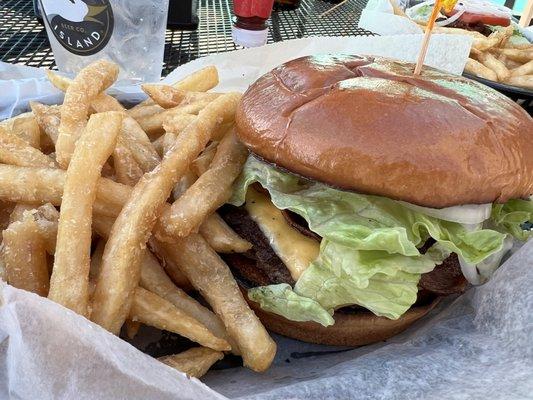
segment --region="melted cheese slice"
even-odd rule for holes
[[[319,243],[312,239],[302,234],[290,226],[282,214],[280,210],[275,207],[267,196],[249,187],[246,197],[245,207],[251,217],[257,224],[269,242],[274,251],[287,267],[290,272],[293,279],[297,280],[310,263],[316,259],[319,253]]]

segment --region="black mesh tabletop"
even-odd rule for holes
[[[199,28],[194,31],[184,31],[167,29],[163,72],[164,76],[177,66],[202,56],[236,49],[231,37],[232,0],[199,0]],[[274,11],[271,18],[268,39],[269,43],[290,39],[321,35],[334,36],[369,35],[371,33],[357,27],[360,14],[367,0],[351,0],[324,16],[318,17],[334,5],[321,0],[302,0],[301,6],[296,11]],[[53,55],[50,48],[44,26],[34,16],[32,0],[0,0],[0,60],[12,63],[18,63],[34,66],[55,67]]]

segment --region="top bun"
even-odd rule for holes
[[[256,81],[245,93],[237,111],[236,122],[238,136],[254,153],[266,160],[292,172],[342,189],[383,196],[424,206],[438,208],[466,204],[504,202],[512,198],[525,198],[533,193],[533,119],[517,104],[495,91],[474,81],[425,67],[421,76],[413,76],[414,65],[383,58],[340,55],[325,55],[300,58],[279,66]]]

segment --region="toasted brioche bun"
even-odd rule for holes
[[[242,142],[263,159],[289,171],[342,189],[383,196],[424,206],[438,208],[466,204],[504,202],[512,198],[526,198],[533,193],[533,119],[517,104],[492,89],[471,80],[425,67],[421,77],[412,76],[414,65],[381,58],[350,56],[319,56],[300,58],[279,66],[256,81],[244,94],[236,115],[237,133]]]

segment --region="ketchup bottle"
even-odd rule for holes
[[[247,47],[257,47],[266,44],[268,31],[267,21],[270,16],[274,0],[233,0],[235,16],[232,31],[232,37],[235,44]]]

